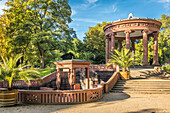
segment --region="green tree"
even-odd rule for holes
[[[8,35],[6,27],[9,26],[9,20],[3,15],[1,16],[0,17],[0,55],[4,57],[8,55],[11,51],[13,47],[12,46],[9,42],[10,42],[10,38],[9,40]]]
[[[84,43],[80,40],[77,38],[75,38],[71,40],[70,43],[71,44],[70,48],[69,48],[67,53],[71,53],[70,52],[74,55],[76,59],[84,59],[84,57],[82,57],[84,52]]]
[[[102,24],[98,23],[95,27],[89,27],[89,31],[86,33],[84,34],[86,35],[84,40],[85,46],[85,51],[92,52],[94,54],[96,58],[96,62],[93,62],[97,64],[100,63],[105,63],[105,34],[103,30],[103,27],[109,23],[107,22],[103,22]],[[100,57],[99,59],[97,58]]]
[[[161,32],[159,34],[158,40],[159,54],[159,58],[161,58],[160,61],[161,63],[170,62],[170,15],[164,15],[164,14],[160,17],[162,18],[157,20],[161,21],[162,25],[161,28]]]
[[[51,51],[59,49],[60,44],[59,44],[61,39],[66,38],[72,38],[73,33],[74,35],[73,29],[69,28],[68,23],[72,22],[71,21],[70,15],[71,17],[71,9],[69,5],[67,0],[28,0],[8,0],[7,4],[10,8],[6,10],[6,14],[10,21],[9,32],[11,35],[13,45],[17,45],[18,48],[15,48],[20,50],[25,49],[26,52],[29,45],[31,48],[35,48],[36,49],[31,49],[38,52],[39,56],[40,67],[44,69],[45,63],[44,64],[45,54],[49,51]]]

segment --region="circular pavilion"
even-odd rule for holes
[[[134,14],[130,13],[128,18],[126,19],[121,19],[117,21],[110,24],[106,25],[103,29],[105,33],[106,41],[106,63],[107,63],[110,56],[109,57],[109,53],[110,51],[114,51],[115,47],[115,40],[118,40],[119,44],[119,50],[121,50],[122,46],[122,41],[125,40],[126,40],[126,48],[129,49],[130,49],[130,45],[132,45],[132,49],[133,55],[135,52],[135,43],[136,39],[143,39],[143,65],[149,65],[148,62],[148,41],[150,37],[154,37],[153,58],[153,65],[159,65],[158,60],[158,37],[159,31],[161,27],[162,23],[154,19],[142,18],[137,17],[133,17],[133,15]]]

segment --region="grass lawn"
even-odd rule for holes
[[[45,76],[53,72],[54,72],[54,68],[47,68],[43,69],[36,68],[32,69],[35,70],[39,72],[41,77]]]

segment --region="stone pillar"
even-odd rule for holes
[[[109,50],[109,37],[108,36],[104,36],[106,37],[106,57],[105,55],[106,61],[106,65],[108,62]]]
[[[114,51],[115,47],[115,33],[112,33],[111,36],[111,51]]]
[[[109,50],[108,57],[110,60],[111,56],[110,58],[111,46],[111,35],[109,38]]]
[[[130,36],[131,30],[126,31],[124,32],[126,35],[126,49],[129,49],[130,51]]]
[[[159,65],[158,56],[158,34],[160,33],[155,33],[153,34],[154,36],[154,41],[153,54],[153,65]]]
[[[135,39],[133,39],[131,40],[132,44],[132,55],[135,55]]]
[[[57,77],[56,82],[57,90],[60,90],[61,79],[60,72],[60,68],[57,68]]]
[[[73,78],[74,74],[73,68],[70,68],[70,73],[68,79],[69,79],[69,83],[72,90],[73,89],[73,85],[74,79],[73,80],[74,76]]]
[[[142,31],[143,35],[143,65],[148,65],[148,41],[147,32],[149,31],[146,30],[144,30]]]
[[[118,40],[119,46],[119,51],[121,51],[122,47],[122,41],[124,40]]]
[[[73,84],[76,84],[76,68],[73,68]]]
[[[87,89],[91,88],[90,87],[89,74],[89,68],[90,67],[86,68],[86,72],[87,84]]]

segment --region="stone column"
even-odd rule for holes
[[[110,58],[111,46],[111,35],[109,38],[109,50],[108,57],[110,60],[111,56]]]
[[[73,84],[76,84],[76,68],[73,68]]]
[[[119,46],[119,51],[121,51],[122,47],[122,41],[124,40],[118,40]]]
[[[73,85],[74,79],[73,80],[74,76],[73,78],[74,74],[73,68],[70,68],[70,72],[69,76],[68,80],[69,78],[69,82],[71,89],[73,89]]]
[[[159,65],[158,56],[158,34],[160,33],[155,33],[153,34],[154,36],[154,41],[153,54],[153,65]]]
[[[57,68],[57,77],[56,82],[57,90],[60,90],[61,79],[60,72],[60,68]]]
[[[132,44],[132,54],[135,55],[135,39],[133,39],[131,40]]]
[[[114,51],[115,47],[115,34],[117,33],[112,33],[111,36],[111,51]]]
[[[106,57],[105,55],[106,61],[106,65],[108,61],[109,51],[109,37],[108,36],[104,36],[106,37]]]
[[[131,30],[126,31],[124,32],[126,35],[126,49],[129,49],[130,51],[130,36]]]
[[[86,72],[87,84],[87,89],[91,88],[90,87],[89,74],[89,68],[90,67],[86,68]]]
[[[142,31],[143,35],[143,65],[148,65],[148,39],[147,35],[148,31],[146,30],[144,30]]]

